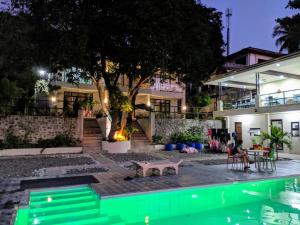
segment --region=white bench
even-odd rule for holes
[[[139,167],[142,168],[144,178],[145,177],[146,177],[149,169],[158,169],[161,177],[163,174],[164,169],[168,168],[172,168],[175,169],[176,176],[178,173],[178,168],[180,164],[181,164],[183,160],[180,159],[180,160],[173,161],[169,160],[164,160],[145,162],[141,162],[131,161]]]

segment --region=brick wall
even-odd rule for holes
[[[50,116],[6,116],[4,117],[0,117],[0,140],[3,140],[8,130],[8,129],[12,129],[15,135],[22,137],[27,133],[28,135],[28,140],[33,143],[35,143],[40,139],[49,139],[54,138],[57,134],[67,132],[72,135],[76,138],[80,138],[77,118],[52,117]]]

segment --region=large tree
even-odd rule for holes
[[[282,51],[286,50],[290,53],[295,52],[300,50],[300,12],[299,14],[300,6],[300,1],[298,0],[290,0],[287,7],[294,9],[298,11],[299,12],[294,15],[290,17],[288,17],[280,18],[276,20],[277,24],[274,29],[273,36],[274,37],[279,37],[276,41],[276,45],[280,46],[280,51]]]
[[[191,0],[100,0],[96,1],[80,0],[54,0],[50,1],[44,0],[14,0],[14,5],[23,8],[31,17],[38,30],[36,41],[43,56],[44,62],[48,62],[52,70],[63,69],[70,69],[69,78],[74,82],[80,78],[88,78],[92,80],[98,90],[101,105],[105,113],[112,116],[112,127],[109,137],[111,140],[119,125],[122,131],[125,127],[128,113],[139,89],[145,82],[149,82],[154,75],[166,75],[183,80],[205,80],[213,69],[217,66],[222,56],[222,46],[221,23],[220,14],[213,9],[207,8]],[[125,95],[121,92],[118,82],[120,76],[126,76],[129,82]],[[109,92],[110,107],[108,108],[104,102],[104,90]]]
[[[33,70],[34,60],[33,53],[35,48],[32,42],[31,42],[29,34],[33,28],[27,15],[21,13],[17,15],[13,15],[8,12],[0,12],[0,97],[3,101],[6,99],[22,96],[29,97],[33,95],[35,82],[37,77],[35,75]]]

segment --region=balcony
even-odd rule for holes
[[[289,105],[287,104],[296,104],[300,103],[300,89],[293,89],[295,90],[291,90],[273,93],[260,95],[261,107],[268,106]]]

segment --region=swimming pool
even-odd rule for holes
[[[15,225],[40,224],[55,225],[53,224],[66,225],[74,224],[83,225],[140,225],[144,224],[155,225],[220,225],[224,224],[245,225],[269,225],[277,224],[283,225],[287,224],[300,225],[300,177],[285,178],[246,182],[236,182],[229,184],[169,190],[139,194],[100,198],[90,187],[86,186],[52,190],[33,191],[30,193],[28,206],[18,209]]]

